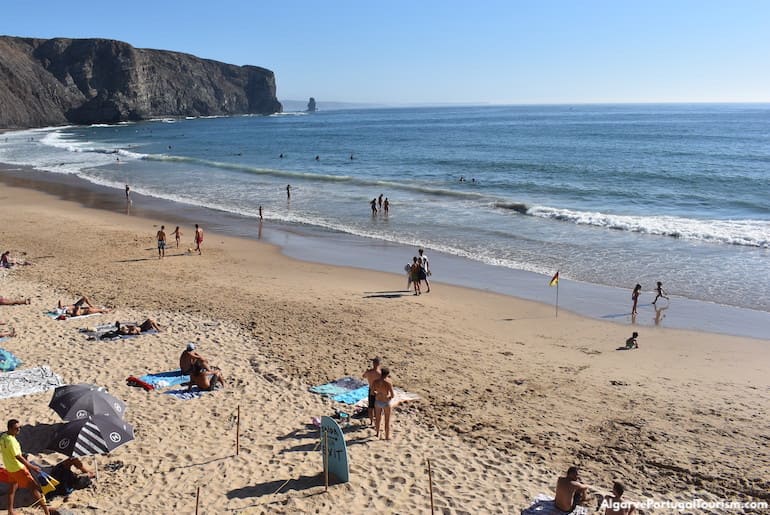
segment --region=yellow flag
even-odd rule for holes
[[[558,285],[559,277],[559,272],[557,271],[550,281],[549,284],[549,286],[554,286]]]

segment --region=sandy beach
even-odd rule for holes
[[[264,243],[206,232],[202,255],[191,253],[193,228],[185,225],[182,244],[158,261],[154,235],[162,223],[170,235],[175,219],[147,218],[90,208],[40,192],[0,184],[0,247],[35,264],[0,272],[0,296],[31,298],[31,305],[0,306],[0,317],[19,333],[1,344],[22,359],[24,368],[47,364],[67,382],[103,385],[128,405],[126,419],[136,426],[136,440],[96,459],[101,472],[95,488],[77,491],[63,506],[77,513],[194,513],[196,490],[200,486],[200,513],[360,513],[372,509],[385,513],[431,513],[425,460],[432,462],[434,506],[442,513],[517,513],[539,493],[552,493],[556,479],[570,465],[580,465],[582,480],[608,492],[614,480],[625,482],[629,499],[664,501],[769,501],[770,341],[652,327],[639,328],[639,350],[616,352],[635,327],[554,311],[552,306],[435,282],[430,293],[415,297],[405,290],[405,276],[297,261]],[[338,406],[306,390],[344,375],[360,376],[375,354],[391,369],[395,385],[424,398],[395,410],[392,441],[375,440],[373,430],[355,424],[346,430],[352,481],[324,490],[317,429],[309,425],[311,417],[331,414]],[[186,343],[191,341],[225,373],[227,388],[190,401],[125,385],[127,376],[173,369]],[[47,407],[51,392],[0,400],[6,417],[22,420],[21,446],[42,463],[54,463],[64,457],[44,448],[58,416]],[[142,320],[149,316],[160,322],[163,332],[126,341],[88,342],[77,329],[118,320]],[[60,299],[72,303],[82,293],[114,309],[113,314],[58,322],[42,314]],[[234,415],[240,406],[240,454],[236,457]]]

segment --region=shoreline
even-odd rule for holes
[[[132,193],[135,202],[128,213],[121,191],[92,183],[74,176],[40,171],[30,168],[0,163],[0,181],[12,186],[23,187],[56,195],[61,199],[78,201],[83,206],[132,216],[163,218],[179,225],[204,220],[208,230],[229,236],[264,241],[280,248],[284,255],[307,262],[402,274],[402,267],[417,250],[403,245],[309,227],[291,226],[284,223],[267,221],[263,223],[242,216]],[[694,300],[674,296],[672,301],[657,307],[648,302],[653,292],[644,291],[639,314],[633,319],[630,313],[630,292],[620,288],[566,279],[561,275],[558,310],[594,319],[647,328],[664,327],[710,333],[765,339],[770,332],[770,312]],[[428,250],[433,270],[440,271],[431,278],[433,282],[487,291],[551,306],[555,313],[555,289],[548,287],[549,278],[536,273],[499,267]]]
[[[511,512],[524,507],[538,493],[551,491],[556,476],[576,464],[590,482],[607,489],[615,479],[628,482],[630,499],[766,499],[769,484],[762,473],[770,464],[764,431],[770,421],[769,349],[767,341],[658,327],[640,329],[640,350],[616,352],[633,328],[563,312],[555,319],[551,306],[493,293],[443,284],[430,294],[414,297],[403,291],[404,275],[298,261],[284,255],[277,246],[215,233],[207,222],[202,256],[173,248],[160,262],[153,235],[162,221],[82,206],[77,194],[63,201],[52,194],[0,184],[0,217],[15,222],[3,228],[2,243],[36,264],[11,271],[1,295],[32,297],[32,306],[3,306],[0,315],[19,329],[20,336],[4,344],[31,366],[47,361],[71,382],[92,381],[125,398],[139,437],[107,459],[123,468],[105,475],[105,486],[83,498],[107,511],[129,509],[189,511],[193,485],[205,486],[205,505],[236,511],[250,508],[285,513],[338,511],[340,503],[362,510],[372,505],[382,512],[414,513],[426,511],[425,458],[435,464],[437,505],[447,511]],[[307,393],[305,388],[347,375],[360,376],[374,354],[393,369],[395,384],[425,399],[396,410],[393,442],[376,441],[371,430],[354,428],[348,433],[352,483],[332,489],[336,497],[319,496],[317,430],[306,427],[310,417],[331,412],[335,406]],[[178,401],[125,386],[126,375],[168,369],[188,340],[196,342],[232,380],[227,390],[198,400]],[[136,319],[157,316],[165,332],[127,342],[86,342],[76,329],[115,319]],[[115,314],[79,322],[55,322],[40,312],[82,292],[98,303],[117,306]],[[23,413],[34,437],[54,420],[42,395],[4,401],[8,413]],[[223,438],[232,434],[225,422],[237,406],[242,406],[244,456],[223,462]],[[370,497],[372,472],[394,496],[387,501]],[[229,480],[211,483],[212,474],[225,474]],[[276,493],[287,480],[292,487]]]

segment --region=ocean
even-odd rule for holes
[[[442,107],[342,110],[260,116],[155,120],[147,122],[29,130],[6,133],[0,137],[0,162],[29,166],[54,174],[66,174],[122,192],[127,183],[135,194],[201,208],[240,220],[239,236],[254,229],[261,205],[266,224],[334,243],[329,250],[311,245],[319,260],[400,272],[419,246],[427,249],[437,270],[443,261],[468,265],[451,266],[453,277],[435,273],[435,279],[552,302],[547,280],[558,270],[562,281],[612,298],[612,305],[590,302],[592,316],[624,320],[630,313],[630,291],[637,282],[649,298],[657,280],[672,295],[671,307],[691,302],[728,307],[765,316],[770,308],[770,105],[692,105],[599,105]],[[389,212],[372,214],[370,202],[381,195],[389,200]],[[511,284],[524,273],[545,290],[528,294],[529,284]],[[579,312],[583,301],[562,291],[564,306]]]

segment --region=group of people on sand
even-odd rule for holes
[[[158,258],[162,260],[165,256],[165,251],[167,244],[167,236],[165,230],[165,226],[161,225],[160,229],[157,231],[156,236],[158,252]],[[202,254],[201,245],[203,241],[203,229],[197,224],[195,224],[194,242],[195,246],[194,250],[200,254]],[[174,237],[177,249],[178,248],[183,234],[179,226],[176,226],[175,230],[171,233]],[[188,250],[192,252],[193,248]]]
[[[370,424],[374,425],[376,432],[376,437],[379,438],[381,425],[384,419],[384,428],[385,440],[390,440],[390,426],[392,410],[392,402],[395,396],[389,369],[381,366],[381,361],[379,357],[375,357],[371,360],[372,366],[364,372],[362,377],[367,380],[369,385],[368,402],[368,412]]]
[[[0,267],[5,268],[11,268],[14,266],[27,266],[33,264],[25,260],[21,260],[13,259],[10,255],[11,251],[7,250],[0,255]]]
[[[638,314],[637,307],[642,288],[641,284],[637,283],[634,288],[631,295],[632,301],[632,310],[631,314],[634,315]],[[655,306],[657,302],[661,297],[667,300],[670,300],[662,286],[662,281],[657,281],[655,291],[656,295],[652,303]]]
[[[590,500],[589,495],[590,490],[596,492],[593,498],[597,503],[596,509],[604,508],[604,515],[630,515],[637,512],[633,504],[623,499],[625,488],[621,482],[613,482],[612,494],[602,495],[594,488],[580,481],[578,467],[573,466],[568,468],[566,475],[558,478],[556,488],[554,503],[555,507],[566,514],[574,511],[579,506],[584,504]]]
[[[44,468],[32,462],[27,455],[23,453],[17,436],[21,430],[21,422],[16,419],[9,419],[7,423],[7,431],[0,436],[0,452],[6,476],[3,481],[9,483],[8,498],[8,515],[14,515],[15,494],[19,488],[30,490],[37,506],[41,508],[43,512],[49,515],[57,515],[58,511],[48,507],[39,478]],[[48,474],[59,482],[55,490],[46,495],[63,495],[66,500],[72,491],[87,487],[95,475],[93,470],[88,467],[78,458],[67,458],[53,467]]]
[[[212,391],[225,387],[225,381],[220,369],[209,364],[209,361],[196,351],[196,347],[194,343],[188,343],[184,351],[180,354],[179,367],[183,375],[189,375],[190,379],[189,390],[195,385],[199,390],[206,391]]]
[[[430,293],[430,285],[428,277],[432,275],[429,260],[423,249],[421,247],[418,251],[418,256],[414,256],[412,263],[409,263],[404,267],[408,277],[407,290],[409,290],[410,285],[414,285],[414,295],[421,295],[422,291],[421,282],[424,282],[427,289],[426,293]]]

